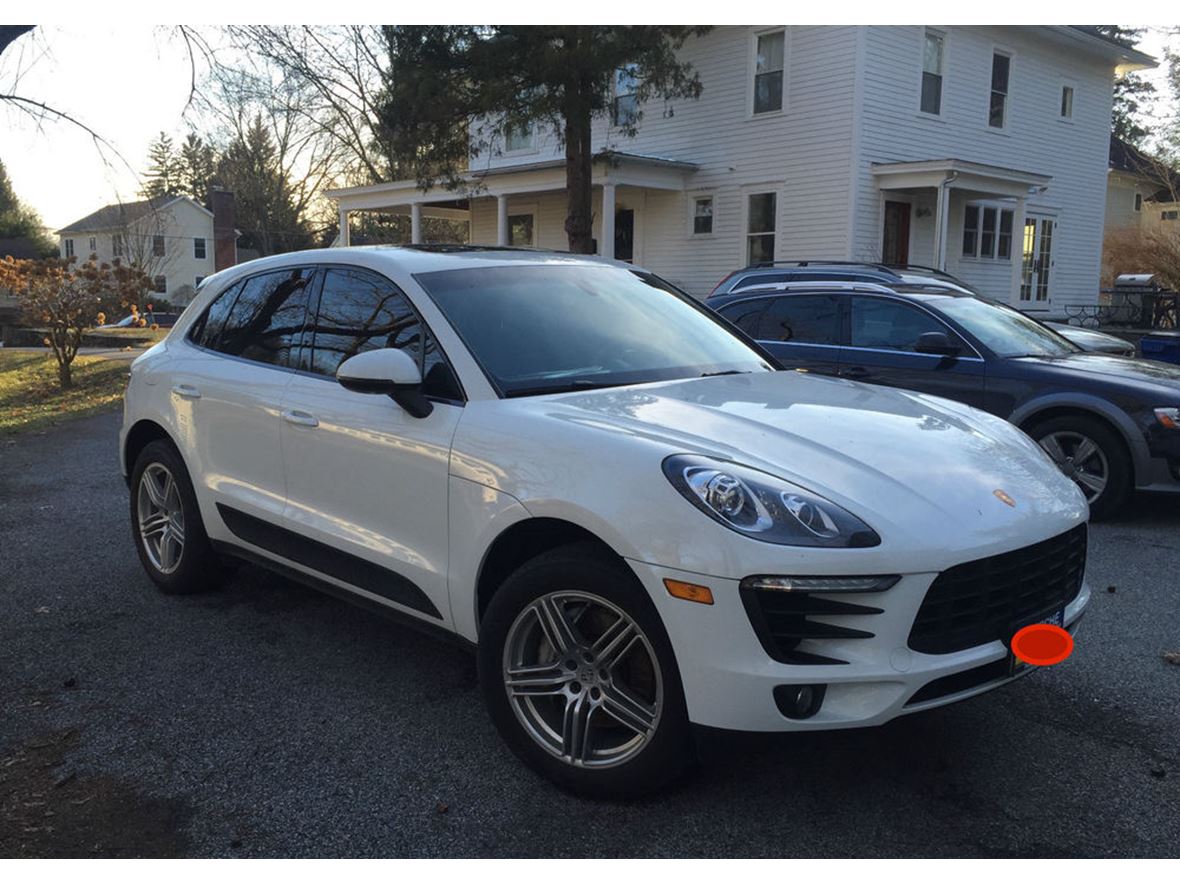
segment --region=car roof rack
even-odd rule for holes
[[[826,260],[806,259],[808,260],[774,261],[757,262],[747,266],[742,270],[765,269],[776,267],[794,267],[798,268],[819,267],[857,267],[868,268],[886,272],[896,275],[897,267],[880,263],[846,260]]]
[[[762,295],[788,291],[845,292],[864,292],[882,294],[897,294],[896,286],[868,281],[781,281],[761,284],[753,283],[747,286],[731,291],[728,296],[743,296]]]
[[[432,243],[423,244],[398,244],[397,247],[423,252],[438,253],[487,252],[501,251],[518,252],[536,252],[553,250],[541,250],[529,247],[505,246],[486,244]]]

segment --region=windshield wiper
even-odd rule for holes
[[[750,374],[750,371],[746,370],[721,370],[723,371],[707,372],[700,373],[699,377],[713,377],[727,375]]]
[[[537,395],[541,395],[598,389],[621,386],[620,382],[598,382],[588,379],[576,379],[565,383],[522,388],[509,391],[504,395],[508,398]]]

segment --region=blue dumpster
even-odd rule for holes
[[[1140,340],[1140,348],[1143,358],[1176,364],[1180,364],[1180,332],[1176,331],[1151,333]]]

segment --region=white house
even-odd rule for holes
[[[236,254],[222,245],[222,260],[218,261],[214,213],[189,197],[168,197],[108,205],[58,231],[60,254],[64,257],[77,256],[81,262],[95,253],[102,262],[118,258],[138,265],[153,279],[155,293],[175,305],[187,304],[200,282],[214,271],[236,263]],[[229,225],[232,231],[232,214]]]
[[[698,71],[704,90],[700,99],[644,104],[638,135],[627,139],[609,119],[598,120],[594,133],[595,235],[600,253],[636,261],[700,297],[730,271],[756,261],[824,258],[933,265],[955,273],[990,295],[1035,311],[1060,312],[1065,303],[1097,300],[1106,185],[1113,78],[1119,72],[1154,66],[1151,58],[1073,26],[769,26],[718,28],[686,44],[680,55]],[[471,242],[566,249],[563,151],[549,132],[514,132],[508,144],[472,158],[466,193],[418,189],[412,180],[330,191],[340,210],[341,240],[347,242],[349,212],[367,209],[410,214],[416,242],[424,215],[469,220]],[[633,113],[626,77],[619,77],[616,113]]]

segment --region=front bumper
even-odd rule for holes
[[[740,598],[738,582],[629,560],[631,567],[647,589],[660,614],[676,655],[690,720],[697,725],[744,731],[787,731],[820,730],[880,725],[902,714],[928,709],[971,697],[1025,675],[1008,676],[1003,666],[1009,652],[1000,640],[949,654],[928,655],[913,651],[906,646],[912,624],[936,573],[909,574],[883,594],[842,594],[826,597],[883,608],[882,613],[872,616],[872,639],[825,640],[825,650],[849,663],[813,665],[780,663],[770,658],[758,638]],[[780,711],[772,695],[777,685],[826,685],[822,706],[811,719],[790,719]],[[666,578],[707,586],[712,590],[714,605],[704,605],[671,597],[662,582]],[[1065,611],[1065,626],[1073,632],[1091,595],[1086,583]],[[912,700],[918,692],[937,680],[989,666],[978,674],[986,680],[972,684],[973,676],[943,682],[925,692],[926,700]],[[864,616],[825,616],[823,621],[856,629],[865,627]]]

